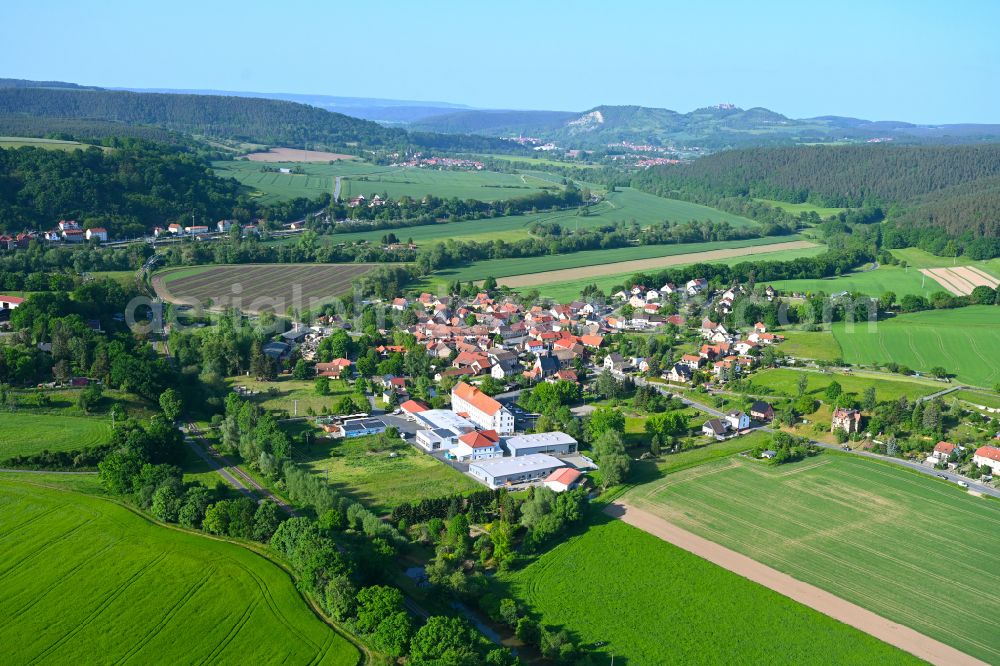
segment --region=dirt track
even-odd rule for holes
[[[523,287],[602,276],[637,272],[653,269],[660,269],[672,266],[736,257],[762,254],[783,250],[815,248],[817,244],[807,241],[782,242],[750,247],[722,249],[645,259],[626,261],[594,266],[564,269],[506,277],[498,279],[499,284],[511,287]]]
[[[791,599],[871,635],[933,664],[956,666],[974,665],[983,666],[985,662],[980,661],[938,641],[833,595],[817,587],[800,581],[732,550],[684,530],[655,515],[617,501],[606,509],[606,513],[657,537],[750,580],[769,588]]]

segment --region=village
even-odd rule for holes
[[[354,382],[361,376],[372,408],[363,413],[321,418],[319,427],[331,438],[349,438],[394,432],[417,448],[492,488],[520,489],[543,484],[562,491],[586,482],[588,473],[598,468],[577,436],[549,426],[539,427],[541,415],[524,408],[523,396],[542,384],[572,386],[574,416],[586,416],[602,403],[596,386],[604,376],[678,400],[703,419],[683,433],[693,442],[709,443],[737,439],[755,432],[781,432],[775,420],[779,407],[766,399],[752,398],[738,408],[729,388],[764,368],[797,364],[778,352],[785,337],[759,321],[741,331],[722,323],[740,298],[751,296],[748,285],[711,286],[706,279],[693,279],[681,285],[667,284],[654,288],[639,285],[614,293],[609,304],[596,299],[553,304],[526,304],[514,295],[482,291],[466,298],[425,293],[385,302],[386,311],[410,325],[380,332],[388,342],[373,348],[379,362],[389,364],[416,351],[430,359],[426,378],[399,373],[377,374],[358,368],[361,357],[320,360],[321,341],[345,324],[335,316],[320,315],[312,326],[300,325],[264,346],[264,352],[287,369],[298,357],[310,362],[315,376]],[[862,409],[844,404],[831,411],[819,446],[871,448],[873,435],[864,431]],[[634,353],[634,339],[669,339],[671,351],[647,356]],[[1000,457],[1000,448],[984,447],[975,451],[975,465],[993,465]],[[781,452],[748,444],[758,458],[767,461],[784,456]],[[949,470],[937,448],[920,464]],[[779,295],[768,285],[752,289],[763,302],[773,302]]]

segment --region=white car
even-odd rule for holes
[[[967,482],[963,481],[957,481],[957,483],[960,487],[965,488],[969,488],[969,484]]]

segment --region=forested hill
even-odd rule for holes
[[[425,133],[412,133],[303,104],[275,99],[189,94],[151,93],[63,88],[0,86],[0,125],[7,119],[27,118],[46,119],[61,123],[82,119],[145,127],[156,126],[182,133],[268,145],[322,149],[369,148],[401,149],[410,146],[428,149],[451,150],[517,150],[516,144],[493,138]]]
[[[889,211],[889,229],[898,236],[896,242],[908,242],[936,252],[946,251],[948,241],[971,254],[997,256],[1000,233],[1000,144],[945,146],[868,145],[808,146],[769,149],[761,148],[721,152],[686,164],[653,168],[636,175],[632,185],[647,191],[704,203],[722,197],[761,198],[836,207],[881,207]]]
[[[408,137],[404,131],[297,103],[268,99],[179,94],[137,93],[120,91],[32,88],[0,88],[0,116],[17,115],[56,118],[81,118],[107,120],[130,124],[160,126],[183,132],[274,145],[297,145],[305,141],[330,147],[339,147],[355,144],[366,146],[392,146],[406,143]]]

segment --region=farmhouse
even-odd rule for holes
[[[750,419],[745,412],[738,410],[734,410],[727,413],[725,418],[727,423],[730,428],[737,431],[744,430],[750,427]]]
[[[556,492],[563,492],[575,488],[578,484],[582,473],[572,468],[567,467],[555,471],[545,478],[543,482],[546,487]]]
[[[991,446],[981,446],[975,452],[973,458],[974,465],[986,465],[991,469],[993,474],[1000,474],[1000,448]]]
[[[371,418],[360,418],[345,421],[340,427],[339,433],[341,437],[348,438],[358,437],[366,435],[377,434],[384,432],[386,428],[385,423],[379,419]]]
[[[470,474],[491,488],[499,488],[531,483],[544,479],[557,469],[564,467],[564,463],[557,458],[544,454],[535,454],[526,456],[497,458],[473,462],[469,467]]]
[[[503,451],[499,443],[500,437],[494,430],[485,430],[483,431],[474,431],[466,433],[459,438],[459,443],[450,451],[449,456],[460,461],[474,461],[503,457]]]
[[[553,432],[519,435],[506,438],[503,443],[503,447],[514,457],[537,454],[563,455],[576,453],[578,448],[578,441],[564,432]]]
[[[464,413],[468,414],[469,419],[485,430],[494,430],[501,435],[514,434],[514,418],[512,413],[497,401],[476,388],[464,382],[458,382],[452,390],[452,411],[460,414]]]
[[[316,376],[325,377],[339,378],[352,364],[350,360],[343,358],[339,358],[329,362],[316,364],[315,368]]]
[[[108,233],[106,229],[101,227],[94,227],[86,230],[85,235],[86,239],[90,240],[94,238],[101,242],[108,242]]]

